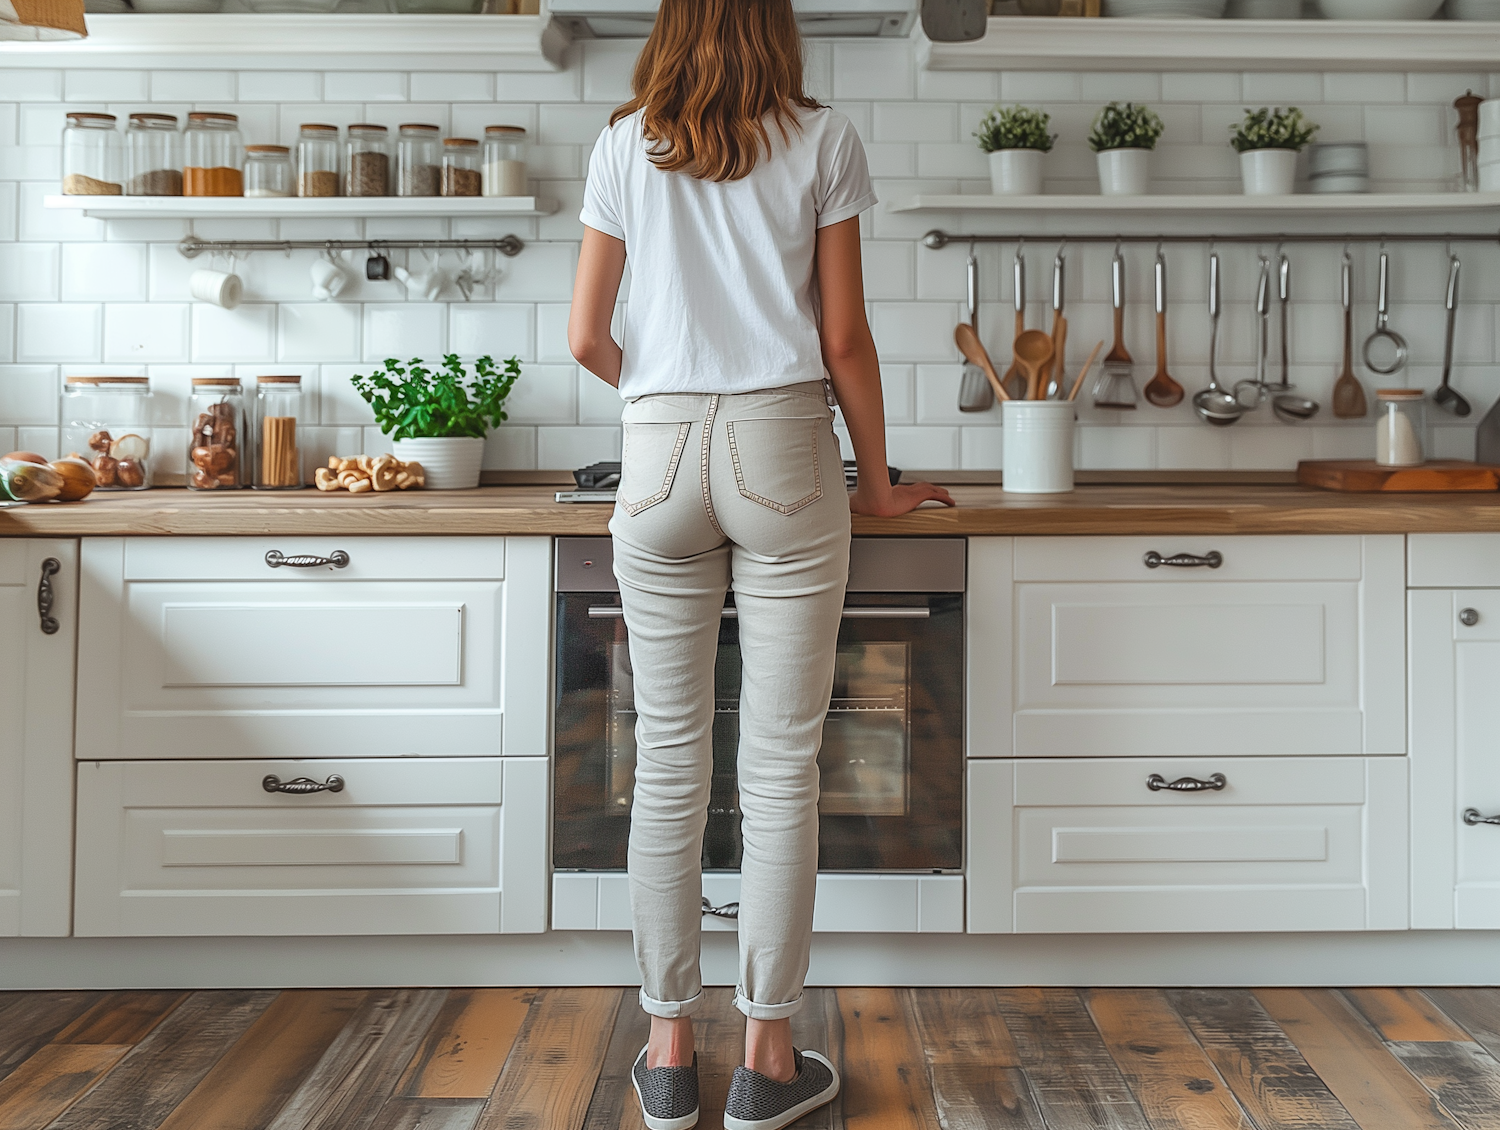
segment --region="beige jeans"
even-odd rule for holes
[[[850,515],[838,445],[821,381],[762,392],[730,395],[659,394],[637,398],[625,408],[622,478],[610,527],[634,674],[638,756],[628,860],[636,952],[643,980],[641,1004],[649,1014],[666,1017],[690,1016],[700,1002],[701,852],[711,785],[715,658],[726,588],[734,586],[743,672],[737,768],[743,844],[739,922],[740,971],[735,1006],[761,1021],[788,1017],[798,1010],[808,965],[817,867],[819,774],[816,761],[831,693],[837,636],[848,572]]]

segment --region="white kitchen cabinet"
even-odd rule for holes
[[[0,539],[0,641],[4,641],[4,673],[0,677],[0,936],[66,936],[70,922],[72,798],[71,763],[77,611],[78,545],[72,540]]]
[[[547,764],[544,758],[391,758],[364,760],[87,761],[78,765],[78,826],[75,934],[94,936],[447,934],[539,931],[545,929]],[[267,791],[268,777],[282,784],[306,780],[306,792]]]
[[[1410,547],[1411,583],[1421,587],[1409,594],[1413,860],[1412,924],[1420,928],[1500,929],[1500,827],[1482,821],[1500,816],[1500,536],[1469,534],[1413,536]]]
[[[1394,930],[1407,928],[1407,771],[1405,758],[1260,758],[979,760],[968,762],[968,930],[978,933],[1164,932]],[[1166,786],[1187,780],[1223,787],[1181,792]]]
[[[167,538],[90,539],[84,544],[79,669],[81,702],[76,749],[79,760],[321,757],[547,755],[549,730],[550,540],[543,538]]]
[[[969,755],[985,758],[1385,755],[1405,753],[1403,652],[1404,540],[1398,536],[1165,537],[972,539],[970,546]]]

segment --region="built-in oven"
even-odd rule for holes
[[[849,585],[838,642],[834,687],[818,761],[821,773],[819,867],[821,871],[946,872],[962,869],[965,543],[962,539],[856,538],[852,547]],[[557,620],[553,866],[556,871],[605,871],[625,868],[636,755],[633,677],[609,538],[562,538],[557,541]],[[717,656],[712,791],[702,856],[705,870],[738,870],[742,854],[736,773],[740,672],[737,623],[732,590],[722,612]]]

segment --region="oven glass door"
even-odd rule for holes
[[[962,596],[850,594],[840,632],[833,693],[820,753],[820,869],[833,871],[956,870],[962,866]],[[636,752],[633,680],[625,628],[615,593],[572,593],[558,596],[557,759],[553,865],[560,869],[616,869],[625,867]],[[731,604],[721,624],[717,662],[712,791],[702,862],[706,869],[737,869],[742,855],[735,764],[739,733],[740,660],[736,618]]]

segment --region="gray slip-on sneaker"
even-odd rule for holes
[[[781,1130],[811,1111],[833,1100],[839,1092],[840,1078],[830,1061],[815,1051],[793,1051],[797,1073],[790,1082],[781,1083],[742,1066],[737,1068],[733,1077],[724,1115],[724,1130]]]
[[[632,1079],[648,1130],[689,1130],[697,1124],[699,1116],[697,1057],[695,1052],[693,1066],[665,1066],[651,1069],[646,1066],[647,1049],[643,1048],[632,1068]]]

